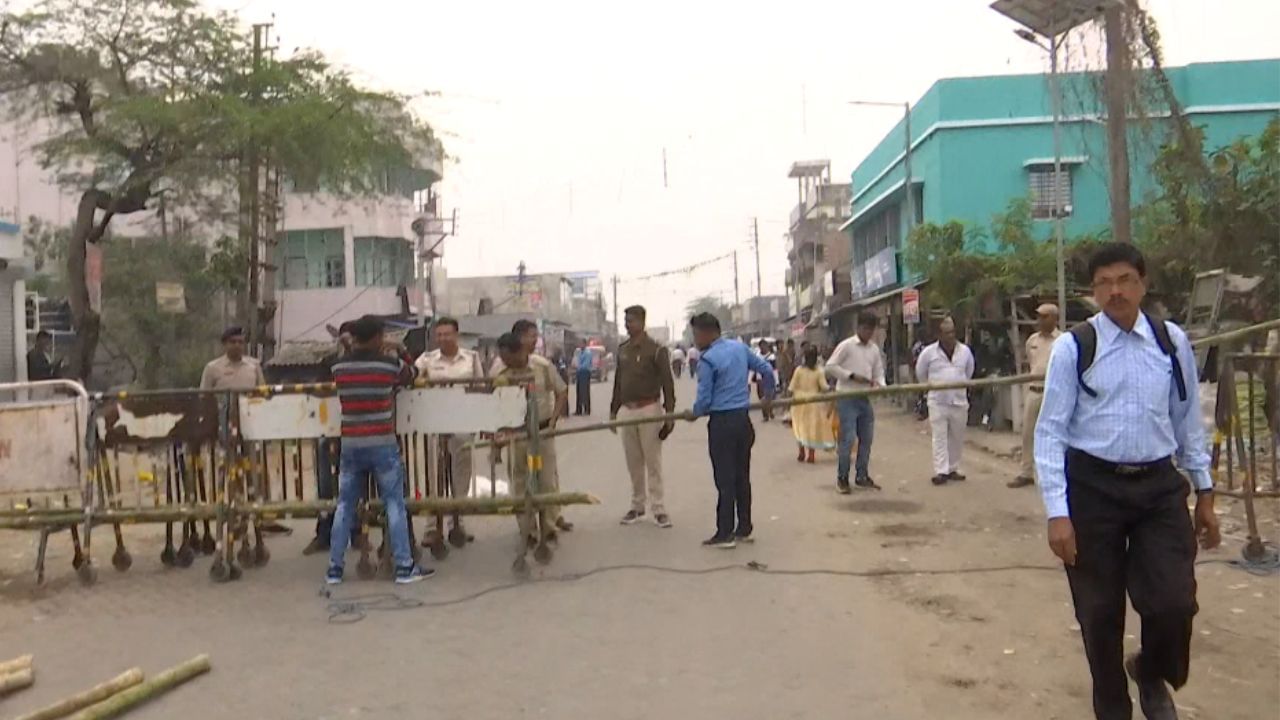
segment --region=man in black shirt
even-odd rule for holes
[[[53,349],[53,340],[51,334],[44,330],[40,330],[36,336],[36,346],[27,355],[27,374],[30,381],[52,380],[59,377],[62,367],[62,360],[54,360]]]

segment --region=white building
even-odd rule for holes
[[[0,383],[26,380],[26,369],[25,282],[26,265],[24,261],[24,249],[19,225],[0,218]]]
[[[282,230],[269,262],[274,267],[276,311],[274,317],[275,336],[279,342],[331,339],[327,328],[368,314],[383,315],[399,313],[406,309],[416,313],[421,302],[414,265],[416,239],[410,224],[420,214],[413,197],[426,197],[432,185],[441,178],[439,161],[435,160],[433,168],[416,173],[413,182],[375,198],[343,198],[323,193],[289,193],[283,198]],[[431,215],[435,203],[426,201],[423,208]],[[426,236],[430,245],[441,236],[437,233]]]

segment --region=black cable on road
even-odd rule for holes
[[[328,622],[335,624],[350,624],[359,622],[373,612],[442,608],[463,605],[491,594],[543,584],[571,583],[598,575],[622,571],[649,571],[675,575],[702,576],[734,571],[747,571],[751,573],[786,577],[817,576],[860,578],[923,576],[953,576],[1025,571],[1062,573],[1062,565],[1016,564],[967,568],[847,570],[828,568],[792,569],[775,569],[757,561],[751,561],[744,564],[723,565],[706,568],[684,568],[635,563],[602,566],[581,572],[535,578],[490,586],[479,591],[451,599],[432,601],[401,596],[391,592],[373,593],[333,599],[328,588],[322,588],[319,594],[328,600]],[[1270,575],[1280,571],[1280,564],[1266,563],[1258,566],[1241,560],[1209,559],[1198,561],[1196,565],[1223,564],[1260,576]]]

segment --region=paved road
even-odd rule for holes
[[[913,573],[1022,564],[1050,566],[1036,495],[1004,489],[1012,464],[973,453],[967,485],[935,488],[928,484],[929,452],[922,426],[887,407],[881,413],[872,471],[886,490],[843,497],[834,493],[831,457],[814,467],[796,465],[788,429],[776,424],[759,427],[755,472],[757,545],[729,551],[704,550],[698,543],[712,532],[713,490],[705,448],[705,425],[681,425],[667,444],[668,504],[675,528],[617,525],[630,497],[618,440],[605,433],[561,439],[562,486],[596,493],[603,505],[568,510],[577,525],[552,564],[534,575],[553,578],[619,564],[649,564],[694,570],[759,561],[771,568],[909,572],[875,579],[824,575],[766,576],[741,569],[701,575],[623,569],[569,582],[528,585],[452,606],[371,613],[356,625],[332,625],[319,590],[324,559],[299,556],[307,529],[271,543],[273,562],[233,585],[214,586],[205,579],[206,559],[187,572],[160,568],[156,535],[134,531],[135,568],[124,576],[104,569],[99,586],[86,590],[73,583],[60,542],[53,583],[33,595],[28,576],[15,574],[31,554],[28,535],[0,535],[0,656],[36,653],[38,686],[0,704],[0,717],[32,708],[137,664],[151,672],[202,651],[213,655],[214,673],[129,717],[134,718],[511,718],[515,717],[720,718],[1080,718],[1088,716],[1087,677],[1061,574],[1051,569],[939,575]],[[1276,578],[1255,578],[1221,566],[1202,567],[1202,611],[1192,683],[1179,697],[1186,718],[1262,718],[1280,703]],[[387,584],[348,582],[334,596],[388,594],[435,603],[509,582],[513,521],[483,518],[473,523],[479,541],[440,564],[438,578],[403,590]],[[608,387],[596,386],[597,414],[607,408]],[[686,403],[694,387],[686,378],[678,387]]]

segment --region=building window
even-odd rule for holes
[[[413,277],[414,254],[410,241],[401,238],[381,237],[356,237],[354,243],[355,285],[362,287],[396,287],[409,285]]]
[[[284,261],[276,263],[279,270],[280,288],[289,290],[344,287],[346,281],[344,243],[344,231],[340,228],[287,231],[281,234],[277,251]]]
[[[1072,207],[1072,179],[1070,166],[1064,164],[1055,184],[1054,165],[1033,165],[1028,168],[1028,177],[1033,219],[1049,219],[1054,217],[1055,208],[1060,208],[1063,217],[1071,216]]]

